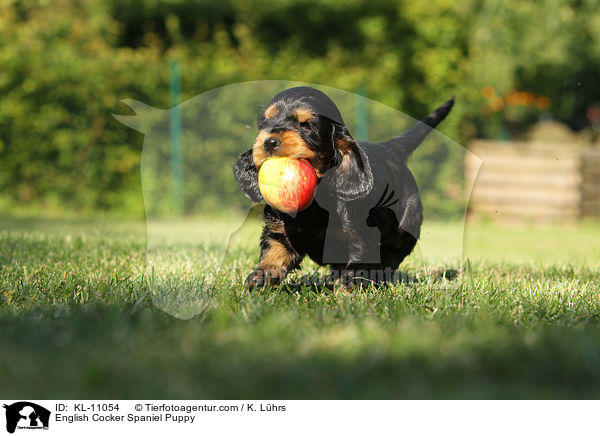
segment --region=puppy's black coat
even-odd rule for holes
[[[435,126],[443,120],[452,108],[455,99],[449,100],[411,129],[383,143],[358,142],[352,138],[335,104],[322,92],[309,87],[299,87],[286,90],[276,95],[258,117],[259,134],[253,148],[241,154],[234,167],[234,174],[238,184],[248,198],[255,202],[263,201],[258,186],[258,171],[265,160],[276,155],[309,160],[319,179],[314,202],[306,209],[293,214],[286,214],[266,205],[264,211],[264,227],[261,239],[260,265],[245,279],[248,286],[278,285],[289,272],[297,268],[306,254],[319,265],[331,265],[332,274],[351,282],[359,278],[366,278],[378,282],[385,281],[413,249],[419,236],[423,218],[422,207],[416,183],[406,163],[409,156]]]

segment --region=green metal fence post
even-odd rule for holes
[[[356,97],[356,107],[355,138],[360,141],[366,141],[368,134],[368,114],[367,101],[365,97],[366,93],[365,87],[361,86],[355,91]]]
[[[183,183],[183,164],[182,141],[182,116],[180,104],[181,92],[181,73],[179,61],[176,59],[172,59],[169,64],[170,78],[170,100],[171,108],[169,112],[169,117],[171,152],[172,200],[174,213],[179,216],[183,214],[184,210]]]

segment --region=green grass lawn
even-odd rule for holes
[[[235,216],[148,224],[132,223],[5,219],[0,220],[0,391],[5,398],[353,398],[598,398],[600,390],[600,224],[589,223],[574,227],[507,227],[473,223],[464,231],[464,263],[461,259],[462,225],[450,223],[432,223],[425,226],[420,247],[402,266],[412,280],[391,286],[345,291],[296,286],[303,274],[326,274],[310,262],[282,288],[246,293],[240,283],[257,257],[256,224],[252,220],[227,243],[229,234],[240,225]],[[441,273],[459,268],[458,278],[448,281]]]

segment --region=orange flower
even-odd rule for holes
[[[493,99],[496,95],[496,91],[494,87],[490,86],[486,86],[482,89],[481,93],[484,99],[489,100]]]

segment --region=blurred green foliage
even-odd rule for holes
[[[527,126],[545,117],[559,119],[577,130],[589,126],[585,110],[600,100],[600,88],[596,86],[600,62],[600,12],[594,0],[544,0],[534,3],[499,0],[396,2],[385,0],[325,0],[271,1],[113,0],[80,2],[73,0],[4,0],[0,7],[0,212],[9,214],[24,210],[48,213],[92,213],[99,210],[136,217],[144,215],[139,166],[143,135],[122,125],[109,115],[128,111],[118,100],[129,97],[157,107],[169,107],[168,61],[176,57],[182,64],[184,100],[216,87],[250,80],[279,79],[316,83],[352,92],[362,87],[368,97],[419,118],[455,93],[458,105],[440,131],[462,143],[475,136],[520,135]],[[426,211],[442,216],[460,213],[462,149],[441,143],[413,158],[410,166],[429,181],[424,196]],[[548,106],[506,104],[502,97],[514,90],[530,92],[548,98]],[[234,181],[224,178],[223,193],[231,192]],[[493,95],[482,96],[482,88],[493,87]],[[197,212],[197,204],[189,204],[186,212]]]

